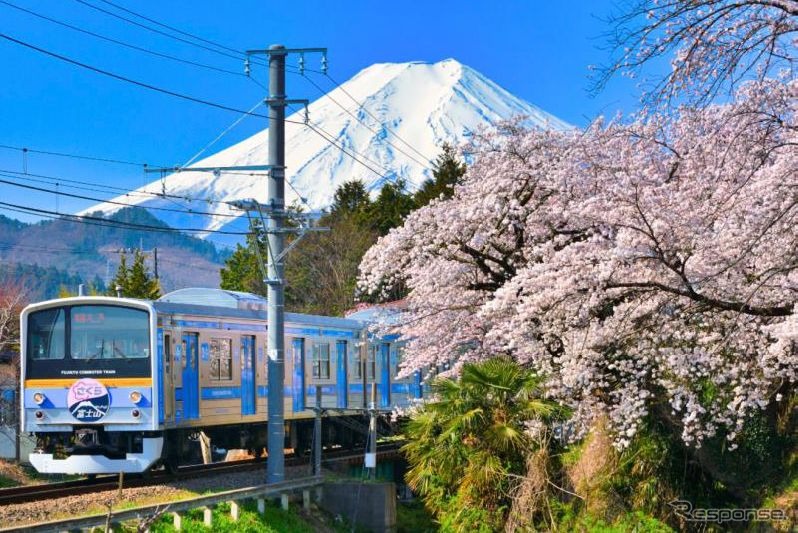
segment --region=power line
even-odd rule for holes
[[[196,159],[228,133],[235,127],[245,118],[263,103],[263,99],[259,99],[254,106],[243,114],[211,141],[185,163],[181,167],[186,167],[193,163]]]
[[[306,69],[306,70],[324,75],[335,85],[335,88],[340,88],[344,94],[350,98],[355,104],[367,114],[380,124],[380,120],[367,109],[364,104],[355,99],[342,85],[342,84],[334,79],[326,72],[317,71],[312,69]],[[385,130],[394,136],[409,148],[429,163],[433,163],[430,159],[415,148],[396,133],[386,127]]]
[[[147,163],[134,162],[122,160],[79,155],[59,152],[39,150],[25,147],[20,147],[0,144],[0,148],[19,151],[25,153],[36,153],[46,155],[102,162],[141,167],[148,167]],[[162,167],[167,165],[158,165]]]
[[[217,47],[237,54],[244,57],[246,55],[240,51],[221,44],[187,32],[165,24],[119,5],[106,0],[100,0],[104,3],[120,10],[167,29]]]
[[[239,55],[235,55],[202,45],[162,31],[147,25],[135,21],[90,3],[84,0],[74,0],[90,8],[147,30],[187,44],[207,50],[215,53],[224,56],[238,60],[241,60],[243,53],[238,52]]]
[[[185,214],[209,216],[215,217],[217,216],[238,218],[239,215],[216,213],[201,211],[194,211],[189,208],[185,209],[178,209],[165,207],[145,206],[87,196],[68,193],[56,190],[33,186],[0,179],[0,183],[15,186],[21,188],[54,194],[60,196],[99,202],[126,207],[136,207],[151,210],[174,212]],[[17,176],[4,174],[0,170],[0,176],[8,178],[13,178],[17,179]]]
[[[325,97],[325,96],[346,113],[364,126],[370,131],[378,136],[379,132],[373,128],[363,120],[355,114],[353,113],[332,96],[331,92],[325,92],[323,88],[307,76],[302,75],[302,78],[312,85]],[[410,154],[386,139],[384,140],[387,144],[408,157],[415,162],[425,167],[432,161],[420,161]],[[360,109],[366,110],[362,104],[358,104]],[[388,128],[383,128],[387,131],[388,131]]]
[[[78,61],[62,55],[52,52],[2,33],[0,33],[0,37],[17,44],[63,61],[121,81],[123,81],[158,92],[193,102],[228,111],[245,114],[252,116],[265,118],[269,116],[256,113],[252,113],[236,108],[202,99],[165,89],[116,74]],[[285,120],[291,122],[302,124],[301,122]],[[83,0],[75,0],[81,2]]]
[[[0,171],[8,174],[12,174],[15,179],[41,183],[50,183],[33,178],[39,178],[56,182],[65,187],[80,190],[86,190],[96,192],[105,192],[119,196],[126,195],[144,196],[165,199],[174,199],[191,202],[201,202],[211,204],[221,204],[230,205],[228,202],[214,199],[199,197],[193,198],[171,194],[167,194],[135,190],[131,191],[124,188],[98,184],[91,182],[82,181],[56,176],[37,174],[22,172],[6,169],[0,169]],[[94,187],[84,187],[76,185],[68,185],[72,183],[76,183],[82,185],[88,185]]]
[[[156,226],[120,221],[88,215],[75,215],[60,213],[53,211],[16,204],[4,202],[0,202],[0,206],[4,206],[13,210],[20,210],[32,214],[37,214],[43,216],[81,223],[85,221],[94,222],[124,229],[135,229],[144,231],[148,231],[172,233],[199,233],[235,235],[247,235],[249,232],[239,232],[220,230],[213,230],[202,228],[173,228],[166,226]]]
[[[181,58],[152,50],[109,37],[66,23],[13,4],[4,0],[0,0],[0,3],[39,18],[70,29],[79,32],[128,48],[159,57],[186,64],[228,74],[238,76],[245,77],[244,72],[238,72]]]
[[[306,125],[319,136],[333,146],[337,148],[356,162],[376,175],[380,178],[387,178],[388,176],[379,172],[356,157],[356,153],[368,161],[382,167],[389,175],[391,171],[380,165],[372,160],[353,150],[350,152],[342,145],[337,144],[334,139],[334,137],[321,128],[310,124]]]

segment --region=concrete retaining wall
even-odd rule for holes
[[[396,485],[392,482],[373,482],[347,481],[343,480],[329,482],[324,485],[322,494],[321,507],[333,514],[342,516],[350,522],[374,532],[381,533],[385,532],[392,533],[396,531]]]

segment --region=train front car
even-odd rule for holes
[[[21,387],[21,413],[23,430],[36,436],[37,445],[30,457],[31,464],[41,473],[83,473],[144,472],[160,458],[163,446],[162,434],[158,430],[156,389],[153,356],[157,351],[155,311],[149,302],[129,299],[104,297],[77,297],[49,301],[28,306],[21,315],[22,349]]]

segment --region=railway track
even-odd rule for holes
[[[117,489],[119,488],[119,477],[115,475],[106,475],[88,479],[15,487],[0,489],[0,506],[4,505],[31,502]],[[266,461],[265,457],[257,459],[221,462],[205,464],[181,466],[176,474],[171,474],[164,471],[154,471],[144,475],[131,474],[123,478],[123,488],[130,488],[157,485],[173,480],[244,471],[263,467]],[[322,458],[322,464],[343,461],[356,462],[363,459],[363,451],[333,449],[325,451]],[[309,465],[311,460],[310,456],[287,455],[285,459],[286,466],[292,467]],[[397,454],[401,443],[392,443],[378,446],[378,456],[389,457]]]

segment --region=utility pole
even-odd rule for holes
[[[269,261],[267,266],[268,278],[267,292],[268,350],[267,372],[268,378],[268,442],[267,483],[276,483],[284,480],[284,442],[285,436],[283,391],[284,385],[284,264],[281,258],[275,261]],[[285,214],[285,168],[285,54],[283,45],[272,45],[269,49],[269,114],[268,164],[273,168],[269,173],[267,202],[271,210],[266,229],[268,244],[272,257],[281,257],[284,246],[284,235],[281,231]]]
[[[322,71],[326,72],[326,48],[306,48],[292,49],[276,44],[264,50],[250,50],[246,51],[245,74],[250,75],[250,55],[266,55],[269,62],[269,94],[265,102],[269,107],[268,146],[268,165],[168,168],[145,169],[145,172],[183,172],[268,171],[267,204],[262,205],[253,200],[245,200],[229,203],[247,212],[257,212],[262,218],[267,247],[266,264],[262,271],[267,289],[268,406],[267,483],[275,483],[285,480],[284,457],[285,428],[284,423],[284,362],[285,358],[284,329],[284,257],[308,231],[319,231],[327,228],[311,228],[305,225],[295,228],[285,228],[285,106],[291,104],[301,104],[305,106],[307,118],[307,100],[287,99],[285,92],[285,64],[287,54],[299,54],[300,72],[304,67],[304,53],[322,53]],[[297,233],[298,237],[286,248],[285,243],[285,233]]]
[[[266,50],[248,50],[245,68],[249,73],[249,55],[267,55],[269,62],[269,94],[266,102],[269,108],[268,164],[270,168],[268,180],[267,213],[265,228],[268,250],[267,283],[268,359],[267,365],[268,383],[268,440],[267,483],[276,483],[284,480],[285,475],[284,460],[285,429],[284,424],[284,362],[285,358],[284,335],[284,266],[285,246],[285,106],[290,103],[301,103],[307,106],[307,100],[290,100],[286,98],[285,83],[285,63],[287,53],[298,53],[303,63],[305,52],[320,52],[326,58],[326,49],[288,49],[275,43]]]

